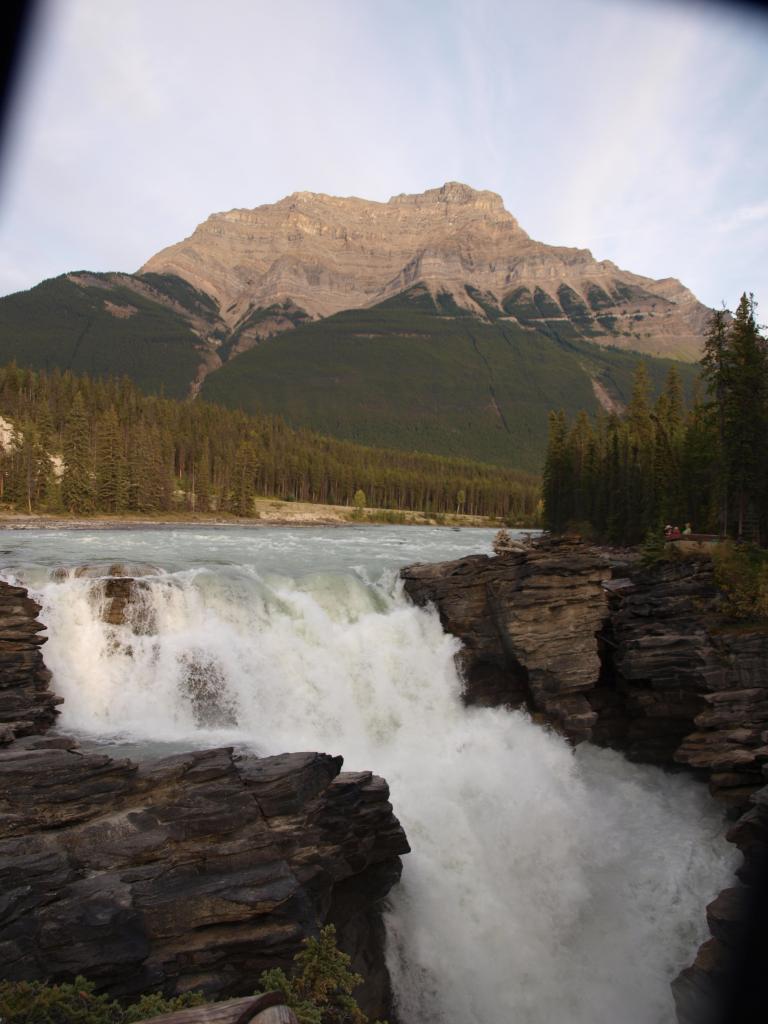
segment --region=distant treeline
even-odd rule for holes
[[[692,524],[693,532],[713,532],[765,544],[768,539],[768,344],[756,324],[754,299],[743,296],[732,319],[724,310],[713,313],[703,355],[701,388],[687,408],[679,375],[673,366],[658,400],[652,403],[649,379],[642,363],[637,368],[631,400],[623,416],[601,414],[593,419],[581,412],[570,425],[562,412],[551,412],[543,485],[546,525],[555,532],[574,527],[615,543],[639,543],[650,529],[660,535],[665,525]]]
[[[36,372],[12,364],[0,369],[0,416],[12,424],[13,434],[0,454],[0,501],[26,511],[69,512],[75,514],[135,512],[150,514],[178,510],[225,511],[244,516],[254,515],[254,496],[353,506],[356,494],[362,490],[367,506],[394,509],[414,509],[433,514],[458,511],[529,523],[536,515],[540,494],[539,479],[524,472],[425,454],[370,448],[290,428],[279,417],[252,415],[199,401],[185,402],[143,395],[129,379],[95,379],[66,371]]]

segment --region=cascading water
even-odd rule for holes
[[[103,622],[103,585],[70,574],[52,581],[47,564],[13,571],[37,593],[51,637],[44,654],[64,702],[60,727],[103,740],[117,737],[155,749],[158,743],[193,745],[247,744],[261,754],[310,749],[344,754],[347,769],[371,769],[388,779],[393,801],[413,847],[388,911],[388,955],[401,1018],[409,1024],[592,1024],[596,1021],[660,1024],[674,1020],[669,983],[705,937],[704,906],[729,880],[736,858],[722,838],[722,820],[701,787],[681,777],[631,765],[618,755],[583,745],[575,754],[563,740],[535,725],[522,713],[463,707],[454,660],[458,642],[443,633],[435,613],[410,606],[396,582],[396,565],[458,556],[488,544],[488,535],[406,530],[312,532],[265,530],[248,540],[232,531],[222,534],[66,537],[69,563],[99,556],[164,557],[168,573],[146,577],[124,625]]]

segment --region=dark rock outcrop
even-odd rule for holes
[[[531,708],[575,741],[588,738],[597,716],[583,695],[597,684],[601,665],[595,637],[605,619],[606,607],[601,581],[608,573],[603,557],[574,540],[563,539],[495,557],[480,555],[435,565],[417,565],[401,570],[406,592],[418,604],[435,603],[444,628],[464,642],[458,660],[466,682],[465,697],[466,703]]]
[[[677,770],[688,770],[707,783],[713,796],[724,804],[733,823],[727,835],[745,855],[739,876],[744,885],[724,892],[707,908],[712,937],[673,985],[681,1023],[701,1024],[705,1013],[718,1013],[718,1000],[728,1000],[735,964],[747,962],[756,944],[750,939],[747,908],[765,902],[768,826],[768,629],[736,627],[725,619],[709,558],[665,562],[649,569],[623,567],[627,578],[611,580],[607,564],[594,550],[568,539],[543,539],[524,552],[470,558],[438,565],[415,565],[402,571],[406,591],[418,604],[435,603],[445,628],[464,642],[458,660],[464,674],[466,701],[517,707],[524,706],[575,741],[586,739],[621,750],[632,760]]]
[[[762,765],[768,762],[768,630],[735,627],[723,618],[710,560],[704,559],[666,563],[634,573],[625,585],[608,593],[609,617],[604,634],[603,660],[608,668],[599,687],[588,697],[598,716],[593,739],[624,750],[630,758],[647,763],[684,765],[706,776],[713,794],[730,807],[744,810],[753,791],[762,784]]]
[[[129,623],[136,634],[153,633],[156,625],[151,610],[143,599],[149,592],[149,585],[143,577],[161,575],[161,569],[148,563],[134,562],[93,562],[74,567],[68,566],[57,567],[51,572],[52,578],[64,580],[71,576],[93,580],[91,587],[92,598],[99,606],[99,617],[109,625],[121,625]]]
[[[198,751],[140,764],[81,749],[72,738],[44,732],[54,719],[56,698],[45,687],[49,678],[39,656],[37,607],[22,590],[0,583],[1,638],[20,657],[5,661],[4,690],[23,712],[23,734],[0,751],[0,960],[5,978],[62,981],[83,973],[110,995],[130,997],[152,988],[170,994],[200,987],[214,997],[252,993],[264,968],[289,965],[303,938],[330,921],[337,925],[341,945],[367,973],[367,985],[359,1001],[374,1016],[388,1012],[389,985],[383,954],[380,904],[402,871],[400,855],[408,851],[407,840],[392,810],[385,781],[368,772],[342,773],[342,758],[311,752],[261,758],[237,755],[231,748]],[[16,633],[32,645],[22,647]]]
[[[56,706],[62,701],[47,688],[52,674],[45,666],[40,648],[48,639],[39,635],[46,627],[36,619],[41,607],[30,598],[24,588],[2,583],[0,587],[0,747],[13,742],[15,737],[45,732],[55,722]]]

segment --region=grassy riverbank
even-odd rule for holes
[[[246,518],[227,513],[195,513],[183,511],[150,515],[138,513],[104,514],[85,516],[41,513],[29,514],[0,510],[0,529],[143,529],[162,526],[203,526],[207,528],[226,526],[244,526],[256,528],[266,526],[330,526],[374,524],[498,528],[503,524],[494,518],[459,514],[443,514],[431,517],[414,510],[365,509],[359,513],[347,506],[284,501],[258,497],[255,501],[255,516]]]

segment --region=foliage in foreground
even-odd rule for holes
[[[205,1003],[206,999],[201,992],[190,993],[167,999],[158,994],[146,994],[127,1008],[103,994],[95,994],[93,983],[78,975],[72,983],[49,985],[36,981],[0,981],[0,1019],[5,1024],[129,1024],[156,1016]]]
[[[263,972],[260,981],[263,991],[280,990],[286,994],[287,1005],[291,1007],[301,1024],[368,1024],[368,1020],[351,993],[363,981],[362,977],[350,970],[351,957],[337,949],[335,928],[331,924],[322,929],[319,936],[305,939],[301,950],[294,959],[294,969],[290,978],[282,969],[274,969]]]
[[[209,1002],[202,992],[194,992],[167,999],[158,994],[146,994],[126,1008],[105,994],[95,994],[93,982],[79,976],[71,983],[50,985],[37,981],[0,981],[0,1021],[4,1024],[129,1024]],[[281,968],[264,971],[260,979],[260,991],[282,991],[301,1024],[368,1024],[368,1019],[351,994],[364,979],[350,970],[351,958],[337,948],[335,928],[330,925],[322,929],[318,937],[305,939],[294,959],[294,967],[289,977]]]

